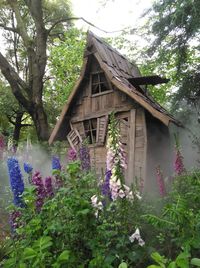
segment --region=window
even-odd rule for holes
[[[109,85],[105,75],[103,72],[97,72],[99,73],[95,73],[91,74],[91,89],[92,95],[98,94],[101,93],[108,91],[112,90],[111,89],[111,87]]]
[[[89,144],[93,144],[96,143],[97,137],[97,118],[93,118],[95,119],[85,120],[84,123],[85,135],[87,140]]]
[[[108,116],[101,116],[103,117],[95,118],[83,121],[85,133],[85,135],[87,139],[89,144],[104,144],[106,133],[108,121]]]

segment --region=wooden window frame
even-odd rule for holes
[[[96,144],[97,138],[97,122],[98,122],[97,118],[91,118],[93,119],[85,120],[83,122],[84,128],[86,139],[90,138],[88,139],[90,139],[89,144],[90,145]],[[92,125],[92,120],[96,120],[96,127],[95,129]],[[86,123],[88,124],[87,127],[89,128],[86,128]]]
[[[89,147],[90,146],[99,146],[104,145],[105,141],[107,128],[108,122],[108,116],[106,115],[107,116],[97,117],[91,118],[83,121],[84,128],[86,140],[89,136],[90,139]],[[92,125],[92,120],[96,120],[96,127],[95,129]],[[88,128],[86,128],[86,121],[88,125]],[[89,131],[89,135],[88,134]],[[95,132],[95,136],[94,134]]]
[[[106,75],[103,71],[100,71],[96,72],[92,72],[90,75],[90,86],[91,96],[94,97],[101,95],[107,94],[108,93],[113,92],[112,86],[109,80]],[[97,93],[93,93],[93,85],[97,85],[98,87],[98,91]],[[93,83],[93,79],[94,75],[97,75],[98,79],[97,78],[97,82]],[[102,87],[104,84],[104,87],[106,83],[108,85],[108,89],[107,90],[103,90]],[[101,74],[103,74],[105,78],[105,81],[101,81]]]

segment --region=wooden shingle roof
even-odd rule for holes
[[[96,58],[99,64],[110,80],[117,88],[126,94],[131,98],[138,103],[154,116],[167,126],[168,126],[171,121],[177,125],[182,125],[150,96],[142,87],[136,88],[130,81],[135,77],[140,77],[141,75],[139,70],[136,65],[131,63],[122,55],[115,49],[109,45],[100,38],[95,35],[91,32],[88,32],[87,42],[85,51],[84,56],[84,60],[81,73],[79,78],[65,105],[64,106],[60,118],[55,127],[50,137],[49,142],[50,144],[56,138],[57,134],[63,123],[71,104],[74,97],[75,97],[81,83],[84,78],[84,76],[88,62],[88,59],[91,54]]]

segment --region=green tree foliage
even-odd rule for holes
[[[49,67],[50,79],[46,82],[45,91],[45,106],[49,113],[49,123],[54,124],[57,116],[59,116],[63,105],[66,101],[70,93],[74,86],[80,72],[82,64],[83,56],[83,52],[85,44],[86,37],[84,33],[76,29],[70,29],[63,35],[62,40],[58,39],[58,38],[54,40],[54,45],[49,48],[50,52],[49,61]],[[53,106],[54,108],[53,113],[51,112]]]
[[[148,33],[152,39],[151,46],[148,50],[149,55],[154,59],[156,59],[156,65],[169,73],[172,80],[172,85],[177,87],[176,93],[174,98],[173,107],[174,109],[179,108],[183,105],[183,101],[192,104],[199,99],[200,92],[199,89],[200,78],[199,74],[200,68],[199,45],[200,19],[199,14],[200,2],[195,0],[180,0],[176,1],[170,0],[164,0],[160,1],[155,1],[151,10],[146,14],[149,18],[148,23]]]
[[[49,133],[49,129],[46,111],[44,109],[43,97],[47,66],[47,50],[48,44],[53,42],[54,38],[63,36],[63,32],[71,27],[71,11],[69,1],[48,1],[34,0],[26,1],[8,0],[0,2],[0,26],[3,30],[3,36],[5,39],[7,45],[5,47],[6,53],[0,53],[0,68],[2,73],[10,85],[13,94],[23,108],[31,117],[35,126],[38,138],[42,140],[48,139]]]

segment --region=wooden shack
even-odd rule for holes
[[[130,185],[135,178],[143,180],[148,184],[148,178],[152,172],[152,167],[159,165],[165,164],[168,158],[169,144],[169,132],[168,127],[170,122],[177,124],[179,123],[147,93],[146,86],[150,84],[166,83],[168,81],[158,76],[153,76],[143,77],[136,66],[128,61],[127,59],[100,38],[89,32],[88,35],[81,74],[63,109],[59,119],[49,139],[50,144],[56,140],[63,140],[68,139],[70,146],[77,150],[83,140],[88,139],[90,154],[93,166],[99,174],[105,170],[106,154],[106,144],[108,120],[108,115],[114,110],[117,119],[118,119],[122,142],[127,156],[128,168],[126,172],[126,183]]]

